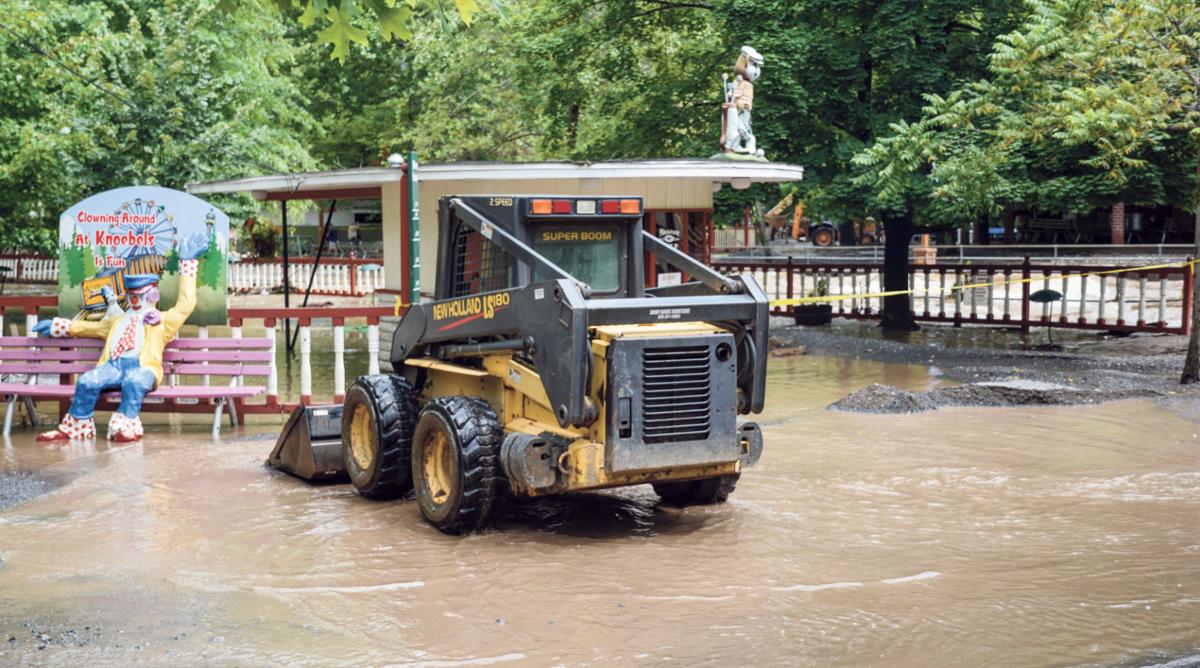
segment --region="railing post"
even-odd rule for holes
[[[334,382],[334,402],[339,403],[343,401],[345,396],[345,373],[344,350],[344,320],[340,318],[333,318]]]
[[[351,295],[358,295],[357,286],[357,281],[358,265],[352,262],[349,266],[349,283]]]
[[[369,363],[368,372],[373,375],[380,373],[379,356],[379,335],[378,318],[369,318],[368,323],[367,338],[369,358],[368,365]]]
[[[1116,294],[1117,292],[1117,326],[1122,327],[1125,325],[1125,296],[1127,280],[1125,274],[1119,273],[1117,277]]]
[[[1167,323],[1165,315],[1166,313],[1166,298],[1168,282],[1168,270],[1162,270],[1159,275],[1159,289],[1158,312],[1159,317],[1157,323],[1158,329],[1165,329]]]
[[[264,319],[264,325],[267,337],[270,341],[270,359],[269,366],[270,368],[267,385],[267,399],[268,405],[278,405],[278,372],[276,358],[277,347],[276,340],[276,321],[273,319]]]
[[[930,296],[931,282],[930,271],[927,265],[922,269],[924,276],[923,311],[923,317],[927,318],[931,317],[930,306]]]
[[[298,318],[301,363],[300,392],[300,405],[308,405],[312,404],[312,378],[311,355],[311,321],[307,318]]]
[[[1059,323],[1066,323],[1068,320],[1066,311],[1069,303],[1069,281],[1068,277],[1070,272],[1064,269],[1061,275],[1062,295],[1062,306],[1060,310]]]
[[[1105,275],[1100,275],[1099,280],[1098,313],[1097,324],[1102,325],[1106,322],[1105,316],[1106,294],[1107,279]]]
[[[1079,278],[1080,282],[1079,307],[1079,314],[1077,318],[1077,323],[1082,324],[1086,322],[1086,296],[1087,292],[1088,278],[1085,271],[1081,271]]]
[[[1028,334],[1030,330],[1030,303],[1029,298],[1030,294],[1031,268],[1030,257],[1025,255],[1022,266],[1022,294],[1020,331],[1024,334]]]
[[[790,300],[794,298],[793,258],[790,254],[787,258],[786,267],[787,276],[786,277],[786,299]],[[794,313],[795,308],[795,304],[789,304],[786,311],[790,314]]]
[[[1187,265],[1183,268],[1184,276],[1184,287],[1181,301],[1182,311],[1182,315],[1181,330],[1184,335],[1190,334],[1193,304],[1194,272],[1194,257],[1187,256]]]
[[[1004,294],[1003,298],[1004,302],[1002,319],[1005,323],[1011,320],[1010,298],[1011,276],[1011,270],[1005,269],[1002,273],[1002,277],[1004,290]]]
[[[1145,326],[1147,322],[1145,318],[1147,282],[1147,278],[1145,273],[1141,271],[1138,281],[1139,290],[1138,305],[1138,312],[1136,320],[1137,326],[1140,328]]]

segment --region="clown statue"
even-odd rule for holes
[[[163,350],[176,336],[197,303],[197,284],[198,257],[207,249],[208,241],[201,234],[180,239],[178,250],[180,258],[178,296],[175,306],[165,313],[155,309],[160,297],[158,286],[159,276],[155,274],[125,275],[124,282],[129,309],[117,317],[109,316],[99,321],[72,320],[61,318],[40,321],[33,327],[33,332],[58,338],[72,336],[98,338],[106,341],[98,366],[79,376],[70,409],[56,429],[38,435],[38,442],[94,438],[96,434],[93,412],[100,393],[120,389],[121,401],[109,424],[107,438],[119,442],[139,441],[144,432],[139,416],[144,397],[161,382]]]

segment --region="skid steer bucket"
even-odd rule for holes
[[[298,406],[288,420],[268,460],[270,466],[309,481],[343,481],[347,479],[342,456],[341,423],[342,405]]]

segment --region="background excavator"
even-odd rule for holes
[[[848,240],[839,228],[829,220],[814,221],[805,216],[805,203],[790,192],[773,207],[762,216],[771,228],[773,239],[782,236],[784,230],[793,241],[809,241],[815,246],[825,247],[837,244],[847,245]],[[852,222],[854,245],[873,245],[881,243],[880,227],[873,218],[868,217],[863,221]]]

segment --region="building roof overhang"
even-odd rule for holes
[[[546,162],[524,163],[470,162],[420,164],[417,171],[418,181],[596,179],[661,178],[705,181],[741,189],[753,183],[797,182],[803,178],[803,166],[784,163],[711,159],[661,159],[594,162]],[[404,180],[405,170],[398,167],[366,167],[353,169],[248,177],[229,180],[188,184],[185,189],[192,194],[250,193],[261,200],[378,198],[383,185]]]

